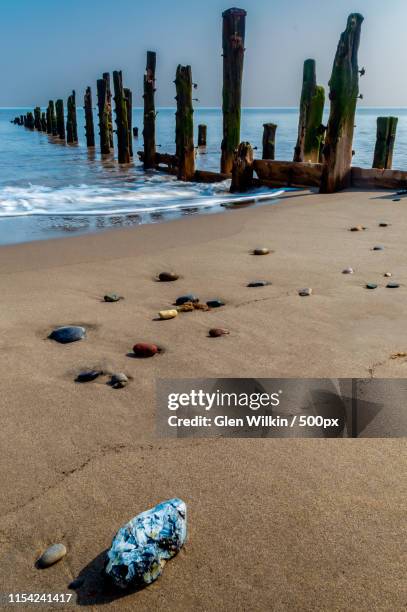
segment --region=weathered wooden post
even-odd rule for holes
[[[42,112],[41,117],[41,131],[45,132],[46,134],[47,130],[47,126],[46,113],[44,112]]]
[[[133,127],[133,137],[136,139],[138,139],[139,131],[138,127]]]
[[[92,97],[91,88],[88,86],[86,89],[84,96],[84,103],[85,125],[86,139],[87,143],[87,147],[95,147],[94,123],[93,116],[93,112]]]
[[[373,164],[372,168],[387,169],[391,169],[392,165],[393,153],[397,127],[398,122],[398,118],[390,116],[388,117],[377,117],[377,133]]]
[[[76,110],[76,95],[74,89],[70,95],[67,100],[67,121],[66,125],[67,143],[73,144],[78,142],[77,125]]]
[[[152,51],[147,51],[147,57],[146,70],[144,76],[144,125],[143,129],[144,147],[144,169],[154,168],[155,164],[156,147],[155,136],[155,121],[156,117],[155,102],[155,90],[156,53]]]
[[[57,133],[60,139],[65,140],[65,132],[64,113],[64,109],[63,100],[59,98],[56,102],[56,121]]]
[[[126,102],[128,129],[129,147],[129,151],[130,157],[133,157],[133,150],[132,127],[132,93],[130,89],[124,87],[124,93]]]
[[[113,126],[112,103],[112,97],[110,81],[110,72],[106,72],[101,76],[106,82],[106,99],[108,119],[109,139],[109,143],[110,149],[114,149],[113,130]]]
[[[321,128],[325,99],[324,87],[317,85],[316,78],[316,73],[315,60],[311,59],[307,59],[304,63],[302,88],[297,142],[294,153],[294,161],[299,162],[307,162],[318,163],[320,156],[321,142],[323,135]]]
[[[100,146],[101,154],[110,154],[110,140],[109,117],[109,109],[107,101],[107,84],[106,79],[97,79],[97,86],[98,110],[99,124]]]
[[[46,112],[46,124],[47,130],[46,130],[48,134],[52,134],[52,122],[50,102],[49,103]]]
[[[119,163],[130,163],[129,138],[127,107],[126,98],[124,92],[121,71],[113,71],[114,94],[116,121],[116,128],[118,148],[118,159]]]
[[[231,173],[235,151],[239,144],[240,140],[241,103],[244,51],[246,11],[238,8],[232,8],[223,12],[223,99],[222,107],[223,113],[223,132],[221,166],[221,173]]]
[[[34,116],[32,112],[28,112],[27,115],[27,128],[31,129],[29,130],[34,130],[35,128],[35,121]]]
[[[249,142],[241,142],[235,154],[232,170],[232,180],[230,190],[231,193],[240,192],[245,192],[252,187],[253,177],[253,150]]]
[[[178,65],[175,82],[177,107],[176,118],[176,156],[178,159],[178,179],[185,181],[192,180],[195,173],[195,155],[193,135],[193,118],[192,89],[193,87],[191,66],[184,66]]]
[[[350,186],[351,179],[352,146],[356,106],[359,95],[359,83],[358,52],[360,40],[361,26],[363,19],[362,15],[355,13],[348,17],[346,29],[341,35],[334,62],[331,78],[329,82],[330,92],[329,96],[331,104],[324,149],[323,150],[324,162],[320,189],[321,193],[331,193]]]
[[[199,124],[201,125],[198,125],[198,146],[201,147],[201,146],[205,147],[207,144],[207,126],[203,124]]]
[[[57,136],[58,135],[57,122],[56,112],[56,108],[54,104],[54,101],[50,100],[49,103],[50,112],[51,116],[51,132],[53,136]],[[62,117],[63,115],[63,109],[62,111]]]
[[[40,107],[35,107],[34,110],[34,128],[40,131],[42,130],[41,123],[41,111]]]
[[[277,125],[273,123],[264,123],[263,126],[262,155],[262,159],[275,160],[275,137],[276,133]]]

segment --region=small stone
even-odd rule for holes
[[[65,556],[67,552],[66,548],[63,544],[59,543],[52,545],[46,549],[38,560],[37,565],[41,568],[45,568],[50,566],[54,564],[60,560]]]
[[[392,277],[392,273],[390,272],[385,272],[384,275],[384,277]]]
[[[113,374],[111,377],[110,383],[113,388],[117,389],[125,387],[128,384],[129,380],[125,373],[119,372],[121,373]]]
[[[158,345],[146,343],[138,343],[134,345],[133,350],[134,354],[138,357],[142,357],[144,358],[148,357],[151,357],[157,354],[159,350],[157,346]]]
[[[372,250],[375,251],[380,251],[384,250],[384,247],[379,245],[375,245],[377,246],[374,246]]]
[[[65,326],[54,329],[49,336],[49,338],[63,344],[78,341],[84,339],[86,336],[86,331],[84,327],[76,326]]]
[[[191,303],[199,302],[199,298],[195,295],[193,294],[189,294],[187,295],[181,296],[176,299],[176,305],[179,306],[187,302],[193,302]]]
[[[206,305],[210,308],[217,308],[221,307],[225,305],[225,303],[219,299],[214,299],[206,302]]]
[[[306,297],[306,296],[310,296],[312,293],[312,288],[304,288],[299,290],[299,296]]]
[[[359,231],[363,231],[367,229],[367,228],[361,225],[357,225],[350,228],[350,231],[354,232]]]
[[[209,336],[212,337],[219,337],[224,335],[228,335],[230,333],[229,330],[221,328],[211,328],[209,331]]]
[[[344,274],[353,274],[354,272],[353,268],[349,267],[347,268],[346,268],[341,272]]]
[[[114,293],[109,293],[111,294],[106,294],[104,297],[104,301],[107,302],[117,302],[123,299],[123,297],[118,295]]]
[[[173,319],[173,318],[177,317],[178,313],[178,311],[174,309],[170,309],[172,310],[165,310],[158,312],[160,319],[165,320]]]
[[[161,272],[158,277],[161,282],[171,282],[175,281],[179,279],[179,275],[173,272]]]
[[[388,288],[399,288],[400,286],[400,284],[395,282],[390,282],[385,286]]]
[[[187,302],[177,307],[177,311],[180,312],[189,312],[194,311],[195,304],[191,302]]]
[[[258,280],[256,281],[252,281],[248,283],[247,287],[253,288],[258,287],[262,287],[267,286],[271,284],[269,281],[262,280]]]
[[[83,370],[85,371],[80,372],[76,378],[76,382],[83,383],[90,382],[94,380],[104,373],[100,370]]]
[[[378,286],[377,284],[373,283],[367,283],[366,286],[367,289],[371,289],[372,290],[377,288]]]
[[[395,202],[399,202],[402,200],[400,198],[396,198],[391,201]]]
[[[186,541],[187,528],[186,505],[181,499],[175,498],[159,504],[153,508],[138,515],[131,520],[118,531],[106,556],[105,573],[113,581],[115,585],[124,589],[128,587],[139,587],[150,584],[160,576],[167,561],[176,555]]]
[[[266,255],[270,253],[270,251],[268,248],[262,247],[264,248],[257,248],[253,250],[253,254],[256,255]]]
[[[197,310],[208,311],[209,309],[208,305],[198,302],[193,304],[194,309]]]
[[[386,222],[380,222],[379,225],[379,227],[388,227],[390,224]]]

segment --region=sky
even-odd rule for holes
[[[157,51],[157,105],[174,106],[174,79],[177,64],[191,64],[200,106],[219,106],[221,102],[222,74],[221,42],[221,13],[234,5],[247,10],[246,33],[246,50],[243,86],[243,105],[258,107],[283,106],[299,106],[303,61],[311,57],[317,61],[317,82],[327,87],[337,44],[349,13],[360,12],[364,18],[358,64],[367,68],[360,85],[364,106],[407,106],[407,40],[405,32],[407,20],[407,0],[238,0],[238,5],[218,0],[0,0],[0,106],[45,106],[49,99],[66,98],[74,88],[79,98],[88,84],[95,90],[96,82],[103,72],[122,69],[125,86],[132,88],[134,106],[142,106],[142,87],[146,50]]]

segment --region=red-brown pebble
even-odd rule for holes
[[[154,344],[142,343],[138,343],[134,345],[133,350],[134,354],[138,357],[151,357],[158,353],[158,347]]]

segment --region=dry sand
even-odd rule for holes
[[[73,600],[94,609],[192,610],[406,610],[405,569],[406,444],[404,440],[160,440],[155,438],[155,378],[160,377],[407,377],[407,359],[389,359],[392,352],[407,351],[406,301],[407,297],[407,201],[393,202],[388,194],[349,192],[328,196],[295,194],[277,204],[98,234],[0,248],[2,291],[0,319],[2,494],[0,521],[1,592],[67,592],[67,584],[81,573],[86,581]],[[103,553],[117,529],[135,514],[173,495],[185,499],[189,509],[189,541],[152,587],[123,597],[102,592],[99,572]],[[187,313],[171,321],[154,322],[155,314],[185,292],[196,292],[203,300],[220,296],[228,305],[212,312]],[[81,368],[98,366],[130,374],[134,381],[118,392],[99,382],[78,386],[72,380]],[[88,329],[88,340],[64,346],[45,339],[55,325],[84,324]],[[62,540],[69,550],[65,559],[48,570],[36,570],[33,561],[48,544]],[[142,361],[126,357],[134,342],[156,341],[167,349],[162,355]],[[176,283],[153,282],[157,271],[174,269],[184,277]],[[216,339],[206,337],[212,326],[229,327],[232,335]],[[127,298],[116,304],[101,303],[101,297],[112,290]],[[388,269],[402,286],[396,290],[386,289],[383,275]],[[260,278],[273,281],[270,287],[249,290],[246,282]],[[249,250],[264,245],[276,251],[265,257],[252,257]],[[297,289],[312,286],[314,295],[300,299]],[[363,232],[349,232],[348,227],[361,223],[369,228]],[[378,282],[375,292],[363,289],[365,282]],[[347,265],[355,268],[355,275],[340,274]],[[384,251],[371,251],[376,243],[385,246]],[[386,228],[377,227],[382,219],[392,224]]]

